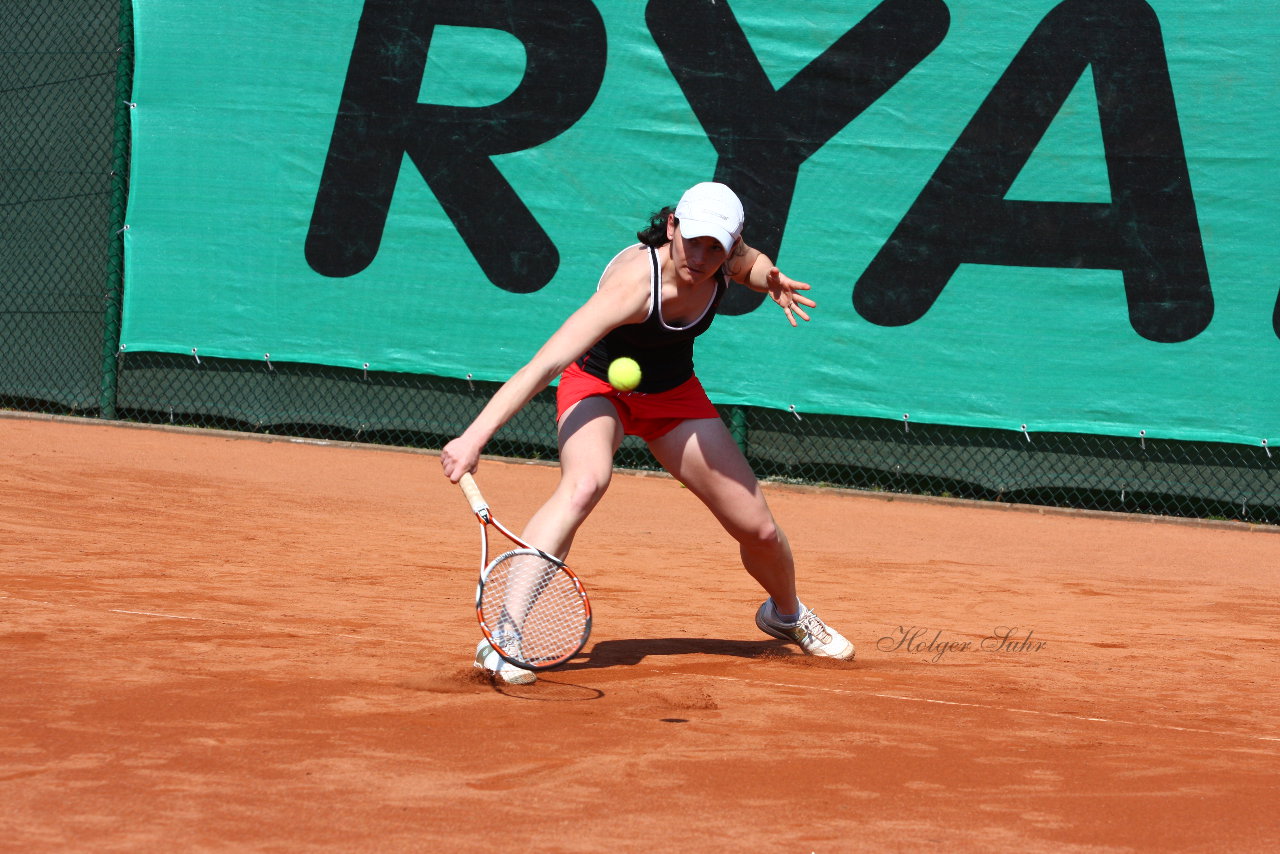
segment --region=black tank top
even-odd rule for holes
[[[644,393],[654,393],[669,390],[688,380],[694,373],[693,357],[694,339],[708,329],[715,317],[717,307],[728,287],[728,281],[722,267],[715,273],[716,287],[710,302],[700,317],[684,327],[671,326],[663,320],[661,310],[661,278],[657,252],[653,247],[648,247],[652,267],[651,282],[652,294],[649,314],[643,321],[618,327],[607,334],[578,359],[577,364],[589,374],[607,381],[608,366],[616,358],[628,356],[636,360],[641,369],[642,380],[636,391]]]

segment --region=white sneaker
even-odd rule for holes
[[[777,611],[772,599],[767,599],[758,609],[755,619],[756,624],[763,632],[777,638],[797,643],[806,654],[814,656],[850,660],[854,659],[855,651],[853,644],[839,633],[828,626],[810,609],[801,604],[801,615],[795,623],[785,623],[778,619]]]
[[[482,639],[477,646],[473,667],[485,670],[495,678],[506,684],[533,684],[537,678],[536,673],[513,665],[501,657],[493,648],[487,639]]]

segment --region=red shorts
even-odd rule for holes
[[[695,375],[671,390],[655,393],[619,392],[608,383],[587,373],[575,363],[570,365],[561,376],[557,391],[557,423],[561,420],[570,407],[587,397],[604,396],[612,402],[619,415],[625,434],[638,436],[646,441],[656,440],[686,420],[718,417],[718,413]]]

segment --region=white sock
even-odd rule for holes
[[[775,603],[771,600],[772,608],[776,617],[779,622],[789,625],[793,625],[799,620],[800,614],[799,612],[792,614],[784,614],[780,612]]]

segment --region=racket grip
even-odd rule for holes
[[[464,473],[458,483],[475,514],[485,519],[489,518],[489,507],[473,477],[470,473]]]

